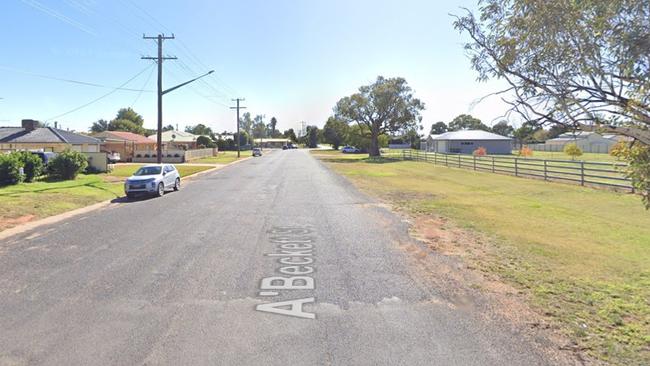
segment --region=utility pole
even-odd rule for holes
[[[165,36],[164,34],[160,34],[154,37],[149,37],[143,34],[143,39],[153,39],[157,40],[158,49],[158,53],[157,57],[142,57],[142,59],[150,60],[154,60],[157,62],[158,70],[158,79],[157,86],[158,90],[157,94],[158,116],[157,141],[157,162],[158,164],[162,163],[162,126],[163,128],[162,105],[163,90],[162,81],[162,69],[163,61],[177,59],[176,57],[163,57],[162,50],[164,40],[171,39],[175,39],[174,35],[170,36]]]
[[[237,150],[237,156],[239,159],[240,155],[240,140],[241,142],[240,133],[240,109],[246,109],[246,107],[240,107],[240,101],[245,101],[245,99],[243,98],[235,98],[237,99],[232,99],[232,101],[236,101],[236,107],[230,107],[230,109],[236,109],[237,111],[237,134],[236,138]]]

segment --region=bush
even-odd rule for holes
[[[49,177],[55,179],[70,180],[75,179],[77,175],[85,170],[88,165],[87,157],[82,153],[71,150],[66,150],[49,161],[47,168]]]
[[[479,146],[475,151],[474,149],[473,155],[476,156],[480,157],[487,156],[487,151],[485,147]]]
[[[20,173],[20,169],[22,166],[22,162],[16,153],[12,153],[10,154],[0,154],[0,185],[18,184],[22,181],[23,177]]]
[[[563,150],[565,154],[571,156],[572,160],[575,160],[575,158],[582,155],[583,154],[582,150],[578,147],[576,143],[570,143],[565,145]]]
[[[180,158],[180,154],[176,153],[175,152],[174,157],[178,158],[179,156]]]
[[[33,154],[29,152],[17,152],[13,154],[15,154],[21,162],[21,164],[24,169],[24,180],[27,182],[33,182],[35,178],[36,178],[42,175],[44,171],[44,165],[42,159],[37,155]]]
[[[524,157],[529,157],[533,156],[533,150],[525,146],[519,150],[518,155]]]
[[[136,158],[142,158],[142,154],[138,154],[140,153],[136,154]]]
[[[150,154],[144,154],[144,158],[150,158]]]

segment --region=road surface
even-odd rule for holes
[[[359,192],[303,150],[287,150],[248,160],[207,175],[162,198],[118,203],[111,207],[0,241],[0,365],[398,365],[543,365],[553,363],[514,329],[489,322],[477,314],[455,308],[412,270],[410,257],[398,245],[409,241],[406,223]]]

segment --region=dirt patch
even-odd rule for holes
[[[37,217],[34,215],[26,215],[15,218],[3,218],[0,222],[0,231],[23,224],[33,221]]]
[[[402,243],[398,246],[414,259],[417,276],[424,279],[455,307],[460,309],[467,308],[473,309],[487,321],[497,320],[523,331],[521,335],[542,346],[542,350],[554,364],[582,365],[587,364],[598,364],[593,359],[588,359],[573,343],[560,333],[559,327],[539,313],[530,308],[526,294],[503,282],[496,274],[488,272],[487,268],[498,248],[491,239],[470,230],[457,227],[450,220],[432,215],[408,216],[412,238],[416,239],[416,243]]]

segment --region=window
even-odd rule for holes
[[[474,142],[468,141],[463,141],[459,144],[464,145],[474,145]]]

